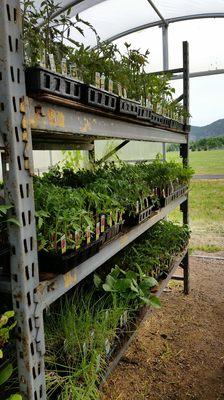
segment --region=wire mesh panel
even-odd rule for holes
[[[0,5],[0,131],[5,144],[5,152],[3,158],[3,174],[5,185],[5,200],[13,205],[12,214],[19,222],[20,226],[11,224],[8,228],[11,248],[11,281],[13,302],[17,323],[17,351],[19,382],[21,390],[25,397],[30,400],[45,400],[44,365],[43,359],[44,349],[43,322],[42,315],[35,315],[36,304],[34,300],[35,290],[39,282],[38,274],[37,249],[32,178],[33,169],[32,160],[32,145],[25,96],[25,83],[23,67],[23,52],[21,36],[21,18],[19,0],[1,0]]]

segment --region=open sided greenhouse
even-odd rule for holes
[[[65,399],[98,399],[101,385],[118,362],[134,336],[138,326],[151,312],[153,308],[160,307],[160,297],[171,278],[183,281],[184,293],[189,294],[189,228],[188,201],[189,181],[193,174],[188,162],[190,125],[189,77],[222,73],[221,69],[189,71],[189,43],[183,40],[178,64],[169,52],[169,30],[172,25],[186,20],[224,18],[224,4],[222,0],[172,1],[83,0],[41,1],[0,0],[0,144],[3,181],[0,193],[0,288],[4,301],[12,298],[13,312],[3,314],[0,320],[0,331],[5,326],[15,331],[15,345],[8,349],[6,336],[1,345],[7,351],[17,353],[12,362],[0,364],[0,383],[10,383],[5,389],[4,399],[17,392],[26,400]],[[160,42],[156,43],[162,64],[158,70],[150,69],[149,53],[131,48],[128,35],[159,26]],[[77,150],[85,152],[85,162],[81,167],[77,158],[71,156],[64,164],[56,165],[40,176],[35,175],[33,155],[35,151]],[[138,162],[137,156],[128,163],[117,159],[115,153],[134,141],[144,143],[160,143],[162,156]],[[166,161],[165,143],[179,144],[182,163]],[[117,140],[102,157],[96,157],[96,142]],[[165,218],[178,207],[182,212],[183,225],[175,225]],[[172,85],[177,79],[182,91],[176,95]],[[116,41],[125,37],[124,52]],[[184,274],[176,276],[175,271],[180,266]],[[7,325],[15,313],[16,324]]]

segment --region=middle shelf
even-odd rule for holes
[[[104,245],[99,252],[81,264],[64,274],[60,274],[49,280],[40,282],[40,283],[36,289],[35,298],[38,304],[38,313],[40,308],[43,310],[76,285],[121,250],[137,238],[155,224],[166,216],[187,199],[187,195],[183,195],[162,208],[153,216],[144,222],[130,229],[125,233],[121,234],[118,238],[109,243]]]

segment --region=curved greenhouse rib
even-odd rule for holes
[[[162,21],[161,20],[157,20],[157,21],[137,26],[124,31],[119,33],[104,40],[106,42],[111,42],[118,39],[130,34],[146,29],[162,25]],[[224,13],[204,13],[200,14],[196,14],[184,16],[176,17],[164,20],[166,21],[167,25],[171,23],[180,22],[184,21],[197,19],[214,18],[224,18]]]
[[[55,18],[61,14],[67,11],[68,9],[76,7],[71,12],[71,17],[72,17],[92,7],[105,1],[106,0],[70,0],[65,4],[60,7],[56,12],[51,15],[51,19]],[[38,25],[40,27],[45,24],[45,21],[41,21]]]

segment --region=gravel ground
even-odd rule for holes
[[[162,301],[163,305],[161,309],[156,311],[139,329],[138,335],[103,388],[102,400],[109,400],[224,400],[224,260],[205,260],[191,257],[191,292],[189,296],[184,296],[182,292],[182,283],[171,281],[171,291],[163,294]]]

